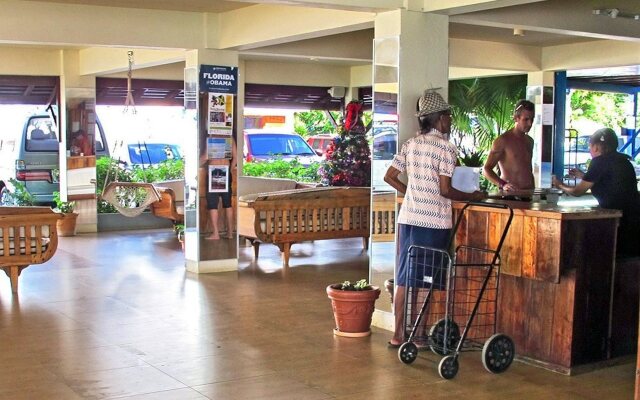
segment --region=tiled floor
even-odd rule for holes
[[[374,328],[373,336],[359,340],[332,336],[333,318],[324,287],[330,283],[363,277],[367,274],[366,255],[361,252],[360,240],[324,241],[293,246],[291,268],[281,269],[276,246],[262,246],[259,263],[250,262],[252,248],[241,247],[243,267],[239,272],[203,275],[186,274],[177,241],[170,231],[124,232],[62,238],[57,254],[46,264],[27,268],[20,279],[20,295],[12,298],[8,279],[0,276],[0,399],[126,399],[147,400],[250,399],[566,399],[629,399],[633,398],[634,362],[572,377],[562,376],[517,362],[503,375],[491,375],[483,370],[478,352],[462,355],[460,374],[452,381],[443,381],[435,371],[439,358],[427,353],[410,366],[398,362],[395,351],[385,347],[390,333]]]

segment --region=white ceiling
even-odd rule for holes
[[[35,0],[41,2],[90,5],[97,6],[106,6],[124,8],[153,9],[192,12],[206,12],[217,13],[229,11],[253,5],[254,3],[219,0]]]

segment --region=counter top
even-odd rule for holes
[[[588,219],[619,218],[622,216],[622,212],[617,210],[604,209],[602,208],[574,203],[570,201],[560,201],[556,204],[552,204],[543,202],[534,202],[507,200],[488,199],[486,203],[503,204],[508,204],[514,211],[514,215],[523,215],[527,216],[563,220]],[[454,202],[453,207],[458,210],[464,206],[465,202]],[[502,213],[507,213],[507,210],[497,209],[491,209],[491,212]]]

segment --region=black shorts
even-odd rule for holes
[[[212,209],[218,209],[219,200],[221,197],[222,201],[223,208],[230,208],[232,205],[231,196],[231,192],[217,193],[213,193],[207,192],[206,195],[207,209],[211,210]]]

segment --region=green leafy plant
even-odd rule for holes
[[[185,225],[180,223],[181,224],[175,224],[173,228],[178,240],[182,242],[184,239],[184,237]]]
[[[248,176],[257,176],[277,178],[283,178],[292,179],[298,182],[320,182],[320,177],[318,171],[320,164],[315,162],[305,168],[297,159],[290,161],[286,161],[281,158],[277,158],[273,161],[245,162],[243,165],[243,175]]]
[[[180,223],[181,224],[175,224],[173,228],[175,233],[178,235],[183,234],[185,229],[185,225]]]
[[[168,160],[153,166],[143,169],[137,166],[130,170],[123,168],[117,159],[106,157],[101,157],[96,162],[96,181],[98,195],[101,195],[108,174],[108,182],[152,182],[184,178],[184,163],[182,159]],[[119,195],[122,199],[121,203],[134,203],[139,201],[146,196],[145,190],[140,190],[135,193],[128,191]],[[98,203],[98,213],[118,213],[114,206],[105,201],[101,200]]]
[[[28,191],[24,183],[15,179],[16,178],[10,178],[9,181],[13,187],[14,191],[10,193],[6,193],[5,196],[6,196],[4,200],[6,204],[13,204],[17,206],[30,206],[34,205],[35,200],[33,196]]]
[[[60,192],[56,191],[54,192],[53,193],[53,197],[55,205],[54,211],[56,211],[65,214],[73,213],[75,206],[75,201],[62,201],[60,197]]]
[[[483,78],[449,81],[449,100],[452,107],[452,140],[463,154],[482,153],[487,154],[495,138],[513,126],[513,109],[518,100],[524,98],[526,89],[526,75],[521,75],[491,78]]]
[[[356,291],[371,290],[371,286],[367,281],[366,279],[361,279],[354,283],[353,283],[349,281],[344,281],[341,285],[341,290],[352,291]]]
[[[143,169],[136,165],[132,170],[132,178],[134,182],[153,182],[184,178],[184,163],[182,159],[169,159],[160,163],[147,167]]]

